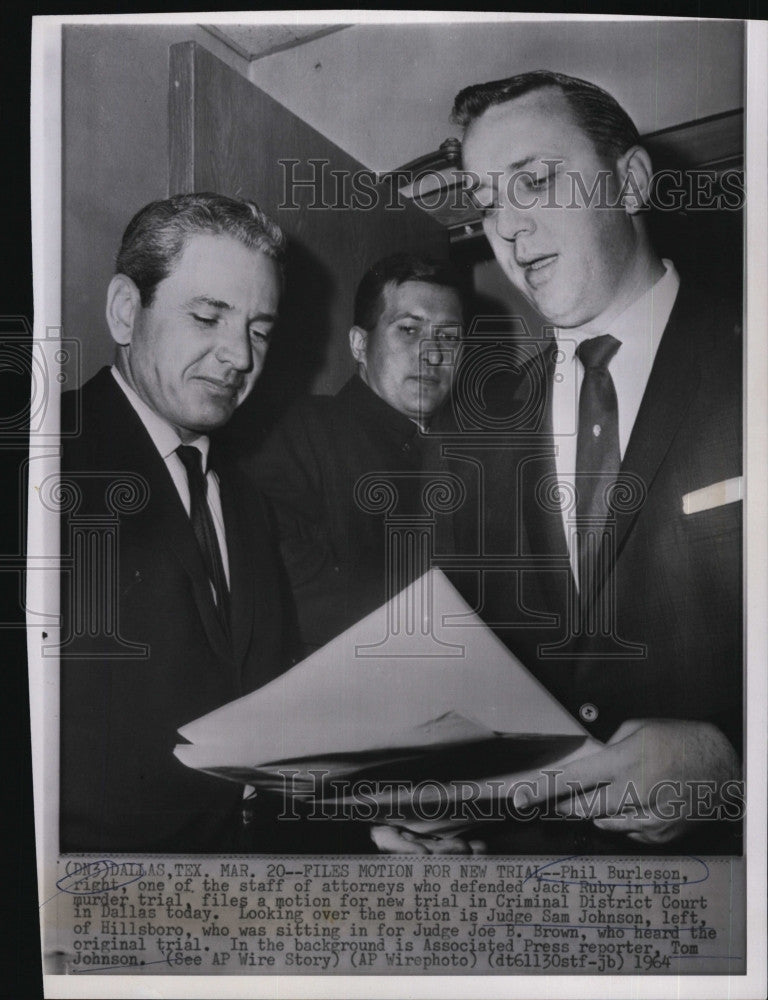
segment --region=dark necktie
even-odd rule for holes
[[[615,484],[621,464],[618,428],[618,408],[616,392],[608,366],[622,343],[609,334],[582,341],[575,353],[585,368],[579,399],[579,414],[575,481],[577,493],[576,509],[580,602],[584,609],[593,605],[603,574],[599,562],[604,530],[608,516],[611,487]]]
[[[196,447],[181,445],[177,449],[177,453],[186,469],[190,494],[190,519],[195,536],[204,561],[207,574],[214,587],[218,613],[225,632],[229,636],[229,594],[216,532],[207,500],[207,483],[202,471],[202,454]]]

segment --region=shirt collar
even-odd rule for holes
[[[110,370],[116,382],[139,417],[162,458],[166,460],[173,454],[182,443],[176,431],[145,402],[125,380],[114,364]],[[210,443],[208,436],[202,435],[192,440],[188,444],[197,448],[202,454],[203,473],[207,472]]]
[[[654,284],[602,329],[580,327],[563,329],[556,328],[555,333],[558,343],[562,338],[562,349],[572,356],[576,346],[584,340],[599,334],[611,334],[623,343],[629,340],[638,340],[650,337],[653,354],[658,346],[672,310],[679,289],[680,279],[673,262],[663,258],[664,274]]]

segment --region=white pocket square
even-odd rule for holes
[[[743,495],[742,489],[743,483],[743,477],[734,477],[685,494],[682,498],[683,511],[687,516],[741,500]]]

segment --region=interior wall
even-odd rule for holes
[[[193,40],[212,51],[240,72],[246,73],[248,63],[196,25],[162,26],[64,25],[63,30],[63,292],[62,315],[65,336],[81,340],[82,372],[68,372],[68,384],[79,384],[112,360],[112,344],[104,318],[105,297],[121,236],[129,219],[143,204],[168,195],[168,73],[169,47],[176,42]]]
[[[656,21],[618,18],[598,21],[531,20],[442,24],[360,24],[252,62],[249,79],[367,166],[379,171],[393,170],[436,148],[446,137],[459,134],[449,120],[454,97],[464,86],[537,69],[547,69],[585,78],[605,88],[627,109],[642,134],[743,106],[744,22],[709,20]]]

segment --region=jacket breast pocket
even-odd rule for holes
[[[741,530],[743,517],[743,502],[739,500],[695,513],[682,515],[681,533],[683,544],[688,543],[692,544],[738,534]]]

